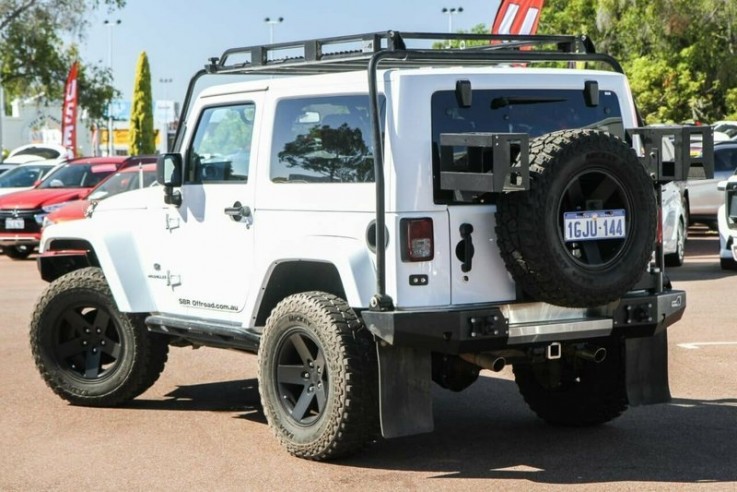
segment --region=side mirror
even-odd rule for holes
[[[172,204],[177,206],[181,205],[181,195],[179,191],[174,189],[182,186],[182,159],[181,154],[175,153],[167,153],[159,156],[157,160],[157,164],[156,168],[157,174],[157,180],[164,188],[164,201],[168,204]]]

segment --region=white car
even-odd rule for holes
[[[663,248],[665,256],[665,261],[667,266],[681,266],[684,261],[684,257],[685,243],[687,238],[688,220],[687,207],[685,203],[683,182],[670,182],[662,186],[662,220]]]
[[[719,208],[717,217],[720,242],[720,264],[722,269],[729,270],[737,270],[737,170],[729,179],[718,183],[718,189],[724,192],[724,202]]]
[[[61,145],[55,144],[44,144],[29,144],[21,146],[13,150],[9,153],[8,157],[3,160],[3,164],[21,164],[31,162],[50,160],[60,163],[71,157],[68,149]]]
[[[4,173],[0,177],[0,195],[2,195],[31,188],[59,164],[54,161],[42,161],[38,162],[34,162],[18,165]]]

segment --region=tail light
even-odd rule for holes
[[[434,257],[433,221],[429,218],[414,218],[412,219],[401,219],[400,223],[402,252],[401,253],[402,261],[408,262],[431,261]]]

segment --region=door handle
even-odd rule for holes
[[[241,221],[244,218],[249,218],[252,214],[250,209],[248,206],[244,206],[237,200],[232,207],[227,207],[223,210],[225,214],[231,216],[232,219],[237,222]]]

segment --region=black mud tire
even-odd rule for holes
[[[117,406],[134,398],[153,385],[163,370],[168,356],[168,345],[166,337],[147,332],[143,315],[129,315],[118,310],[101,269],[92,267],[73,271],[59,278],[49,285],[38,300],[32,317],[30,329],[30,344],[37,368],[48,386],[59,396],[75,405],[98,407]]]
[[[628,402],[627,398],[623,352],[623,343],[613,342],[606,345],[607,351],[607,358],[600,363],[576,358],[566,358],[531,364],[515,364],[513,368],[516,383],[525,401],[533,412],[543,420],[552,425],[570,427],[582,427],[599,425],[612,420],[621,415],[627,408]]]
[[[276,306],[268,319],[259,348],[259,390],[264,411],[270,426],[280,443],[294,456],[315,460],[327,460],[346,456],[359,450],[379,436],[377,391],[378,385],[376,347],[366,328],[345,301],[333,295],[322,292],[308,292],[289,296]]]
[[[720,258],[720,266],[722,270],[730,270],[732,271],[737,270],[737,263],[734,259],[728,258]]]
[[[533,299],[563,306],[586,307],[604,304],[618,299],[635,285],[644,273],[653,251],[657,227],[657,214],[654,185],[632,149],[616,136],[593,130],[566,130],[541,136],[532,141],[530,148],[530,188],[528,192],[514,192],[500,195],[497,203],[496,224],[497,241],[503,260],[516,283]],[[625,211],[625,238],[572,242],[564,240],[563,213],[599,209],[620,209]]]
[[[34,250],[34,246],[4,246],[3,249],[4,254],[10,258],[14,260],[25,260],[32,254]]]
[[[677,232],[677,250],[673,253],[667,254],[664,256],[665,266],[678,267],[682,266],[685,260],[685,244],[687,236],[687,231],[683,220],[679,220]]]

